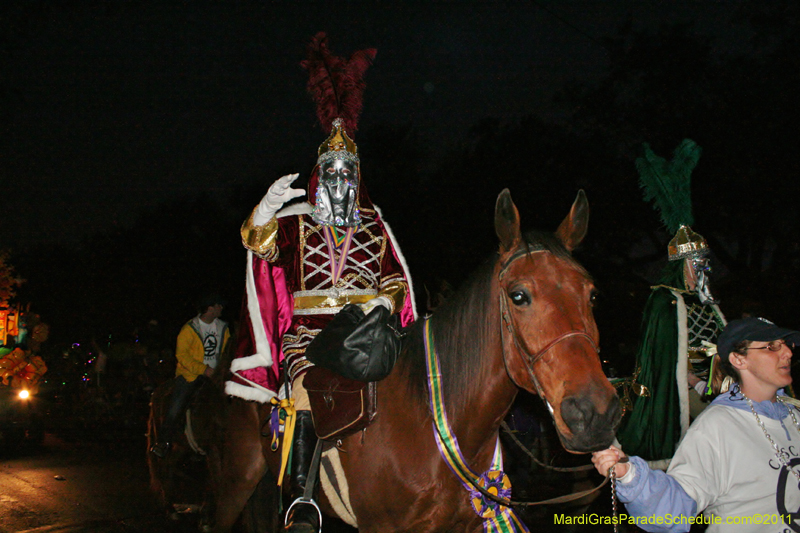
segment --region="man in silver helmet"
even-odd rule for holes
[[[679,316],[685,316],[688,359],[686,382],[689,420],[693,420],[704,409],[714,392],[709,384],[712,359],[715,353],[713,348],[709,354],[708,345],[716,342],[716,338],[725,326],[726,320],[718,306],[718,302],[711,293],[710,284],[711,264],[708,256],[710,250],[705,239],[687,226],[682,226],[668,247],[670,261],[683,261],[683,277],[686,293],[683,297],[684,310],[679,311]],[[684,373],[678,372],[676,377],[681,378]]]
[[[237,344],[243,356],[232,364],[233,379],[226,384],[226,392],[243,398],[261,400],[260,392],[244,388],[254,381],[248,360],[263,361],[266,350],[258,348],[263,319],[262,311],[273,306],[276,289],[264,279],[263,272],[269,269],[278,270],[291,302],[285,331],[273,332],[280,335],[277,348],[284,354],[283,369],[287,376],[296,417],[291,456],[290,498],[294,501],[287,512],[285,531],[294,533],[318,531],[320,514],[315,502],[304,497],[310,476],[316,437],[304,380],[306,373],[313,365],[305,356],[307,346],[346,304],[358,304],[366,314],[377,306],[386,307],[390,312],[400,314],[403,325],[413,320],[413,300],[405,264],[387,226],[370,200],[360,179],[356,146],[345,131],[343,123],[337,120],[333,124],[330,136],[320,148],[317,166],[309,179],[308,197],[313,203],[291,203],[307,192],[291,187],[299,174],[288,175],[276,180],[241,229],[242,240],[248,251],[248,290],[243,331],[253,337]],[[272,394],[283,393],[283,387],[273,385]]]
[[[376,54],[376,49],[357,50],[347,59],[332,55],[325,33],[316,34],[309,45],[307,58],[301,65],[309,72],[308,90],[315,102],[318,120],[328,137],[317,150],[317,163],[308,181],[307,202],[292,202],[306,192],[290,187],[298,177],[297,173],[277,179],[241,229],[242,242],[248,251],[246,290],[240,332],[226,392],[244,399],[281,406],[273,413],[276,424],[282,412],[287,420],[281,440],[283,469],[289,466],[289,496],[292,502],[286,514],[285,531],[293,533],[319,532],[321,515],[313,496],[316,435],[308,395],[303,384],[307,372],[313,365],[305,356],[307,346],[346,304],[360,305],[365,314],[380,305],[399,316],[402,327],[415,319],[412,290],[404,259],[379,211],[369,199],[360,171],[357,147],[352,137],[357,128],[364,88],[363,76]],[[262,429],[256,424],[249,428],[256,433]],[[277,441],[278,427],[272,428]]]

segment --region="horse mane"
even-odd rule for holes
[[[438,308],[430,318],[442,375],[443,392],[448,411],[452,413],[461,412],[470,394],[474,394],[486,350],[500,334],[499,299],[493,288],[495,266],[499,258],[499,253],[494,253],[474,270],[458,290]],[[524,233],[522,246],[532,250],[546,250],[589,276],[554,234],[534,230]],[[410,397],[428,399],[427,376],[424,353],[407,353],[405,355],[409,369]],[[420,319],[410,333],[410,346],[423,346],[421,338],[423,334],[422,322]]]

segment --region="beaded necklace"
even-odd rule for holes
[[[782,465],[800,481],[800,473],[790,468],[788,463],[780,451],[780,449],[767,431],[764,424],[755,410],[753,403],[743,392],[740,392],[749,405],[751,411],[755,417],[765,436],[775,451],[775,455]],[[796,417],[793,409],[786,404],[782,397],[778,396],[777,399],[780,403],[786,406],[789,411],[791,417],[796,429],[797,429],[800,434],[800,425]]]

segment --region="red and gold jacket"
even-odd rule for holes
[[[311,218],[309,204],[304,204],[305,212],[274,218],[262,226],[252,226],[252,214],[242,227],[242,240],[248,251],[248,264],[246,290],[236,356],[231,368],[233,376],[225,385],[228,394],[259,401],[269,401],[277,392],[281,384],[278,365],[284,357],[289,377],[293,380],[311,365],[304,357],[306,346],[346,303],[363,303],[377,296],[386,296],[392,304],[394,313],[400,313],[402,325],[406,325],[414,320],[414,307],[407,267],[390,231],[375,208],[360,208],[362,222],[355,228],[333,228],[319,224]]]

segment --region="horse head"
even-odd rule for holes
[[[568,451],[579,453],[606,448],[612,441],[621,416],[619,401],[614,390],[602,370],[598,353],[599,334],[592,312],[595,289],[591,276],[571,257],[571,251],[581,243],[587,231],[589,208],[585,194],[580,191],[569,213],[553,235],[539,234],[522,235],[519,214],[507,188],[498,197],[495,214],[495,229],[500,241],[500,256],[496,266],[500,303],[503,351],[506,369],[511,379],[517,386],[540,396],[546,403],[553,417],[561,442]]]

